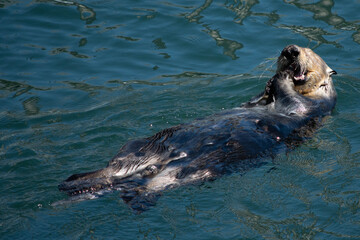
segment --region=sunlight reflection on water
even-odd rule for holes
[[[359,63],[360,26],[357,17],[359,1],[344,2],[327,0],[317,1],[222,1],[149,2],[141,1],[55,1],[4,1],[0,3],[0,16],[2,23],[0,38],[0,122],[0,162],[2,199],[0,232],[4,239],[116,238],[121,235],[125,239],[143,238],[174,239],[236,239],[240,238],[283,239],[359,238],[359,212],[360,123],[358,98],[360,90]],[[123,203],[116,192],[97,199],[64,206],[50,207],[52,203],[67,198],[57,190],[58,183],[73,173],[102,168],[127,140],[151,135],[162,129],[237,106],[262,90],[265,82],[274,74],[276,58],[283,47],[291,43],[312,48],[333,68],[340,74],[334,78],[339,100],[334,113],[314,137],[302,146],[288,153],[277,156],[271,163],[243,174],[235,174],[198,186],[189,186],[166,192],[155,207],[140,215],[133,214]]]

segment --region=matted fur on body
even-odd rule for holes
[[[321,123],[323,117],[330,114],[335,105],[336,99],[336,93],[330,76],[336,72],[327,66],[325,62],[311,50],[293,45],[285,47],[278,59],[278,69],[274,77],[269,80],[264,92],[238,108],[218,113],[212,116],[163,130],[151,137],[127,142],[109,163],[107,167],[93,172],[73,175],[59,185],[59,189],[66,192],[70,195],[89,194],[105,189],[115,189],[121,191],[121,196],[128,205],[136,210],[141,211],[154,204],[161,191],[182,185],[214,179],[222,175],[236,171],[244,171],[261,165],[264,158],[274,155],[292,145],[296,145],[315,131]]]

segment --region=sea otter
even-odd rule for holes
[[[298,144],[313,133],[322,122],[323,117],[330,114],[336,103],[336,94],[331,75],[336,74],[312,49],[291,45],[283,49],[277,61],[278,67],[275,75],[268,81],[264,91],[260,94],[239,107],[188,123],[172,127],[161,131],[150,137],[131,141],[125,144],[116,155],[111,159],[106,168],[87,173],[74,174],[60,184],[58,188],[72,196],[87,195],[96,195],[99,191],[114,190],[119,190],[124,201],[134,210],[142,211],[154,203],[161,191],[182,185],[214,179],[222,175],[236,171],[243,171],[261,165],[261,160],[272,156],[285,149]]]

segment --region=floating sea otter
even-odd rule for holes
[[[249,169],[261,164],[261,159],[271,156],[288,147],[296,145],[314,132],[320,124],[324,116],[329,115],[335,105],[336,95],[331,76],[336,73],[316,54],[312,50],[293,45],[284,48],[278,59],[278,66],[276,74],[267,83],[265,91],[240,107],[205,118],[163,130],[151,137],[127,142],[109,163],[107,167],[93,172],[76,174],[71,176],[59,185],[59,189],[66,192],[70,195],[96,195],[99,191],[103,191],[115,189],[120,191],[123,199],[134,210],[141,211],[153,204],[161,191],[181,185],[209,180],[231,172]]]

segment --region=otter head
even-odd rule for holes
[[[331,76],[337,72],[331,69],[318,55],[308,48],[303,48],[296,45],[289,45],[283,49],[278,59],[278,64],[277,73],[289,70],[293,72],[293,79],[295,91],[307,97],[315,99],[323,99],[321,98],[335,99],[336,95]]]

